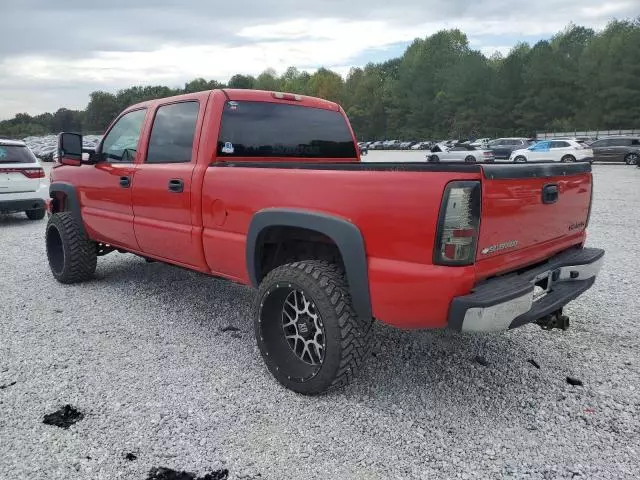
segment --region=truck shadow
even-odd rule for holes
[[[335,402],[337,396],[366,408],[386,409],[390,415],[399,408],[403,417],[422,418],[426,415],[450,415],[451,406],[473,420],[507,418],[513,409],[529,411],[531,402],[554,402],[565,387],[565,378],[573,364],[570,359],[559,360],[558,332],[544,332],[535,326],[526,326],[516,330],[499,334],[462,334],[447,330],[431,331],[402,331],[376,322],[373,351],[354,382],[347,387],[319,397],[302,397],[282,388],[274,390],[276,397],[288,402],[293,394],[302,406]],[[251,310],[255,292],[249,288],[186,270],[158,263],[149,264],[135,256],[120,257],[115,261],[100,261],[96,276],[102,292],[108,288],[127,292],[135,283],[137,299],[145,299],[180,322],[190,324],[203,335],[218,335],[230,325],[239,329],[235,347],[256,358],[247,358],[245,368],[257,370],[249,375],[268,375],[255,348]]]

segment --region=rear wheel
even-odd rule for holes
[[[97,263],[97,246],[95,242],[87,239],[71,212],[54,213],[49,219],[46,230],[46,247],[49,264],[53,275],[59,282],[67,284],[80,282],[90,279],[94,274]]]
[[[269,273],[261,283],[255,308],[254,327],[258,346],[269,371],[284,386],[299,393],[310,395],[322,393],[334,388],[344,386],[351,381],[369,352],[372,332],[372,319],[360,319],[354,311],[344,275],[339,267],[328,262],[311,260],[291,263],[276,268]]]
[[[569,163],[574,162],[576,161],[575,157],[571,155],[565,155],[567,156],[562,157],[561,161],[565,163]]]
[[[465,160],[466,163],[474,163],[476,162],[476,158],[474,156],[470,155],[466,157]]]
[[[527,159],[523,156],[518,156],[514,158],[514,163],[526,163],[527,161]]]
[[[625,163],[628,165],[639,165],[640,167],[640,154],[634,153],[629,153],[625,158]]]
[[[25,213],[29,220],[40,220],[44,218],[45,214],[46,213],[44,208],[39,209],[31,210],[26,210]]]

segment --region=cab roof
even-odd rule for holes
[[[295,96],[296,100],[285,98],[277,98],[275,94],[282,94],[282,92],[260,90],[244,89],[233,89],[225,88],[198,92],[150,100],[132,105],[126,108],[126,111],[142,107],[149,107],[159,103],[165,103],[168,101],[175,101],[193,99],[195,95],[209,95],[218,92],[222,92],[230,101],[256,101],[291,104],[298,104],[302,106],[326,109],[329,110],[339,111],[340,107],[337,103],[315,97],[290,93],[284,94],[293,97]]]

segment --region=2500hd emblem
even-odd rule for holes
[[[519,242],[516,240],[512,240],[498,244],[492,245],[481,250],[481,254],[485,255],[489,254],[508,249],[517,247]]]
[[[574,223],[569,225],[568,229],[569,231],[573,231],[584,227],[586,226],[586,223],[584,222],[577,222],[579,223]]]

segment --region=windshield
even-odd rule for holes
[[[0,163],[36,163],[37,160],[33,153],[25,146],[17,145],[0,145]]]

